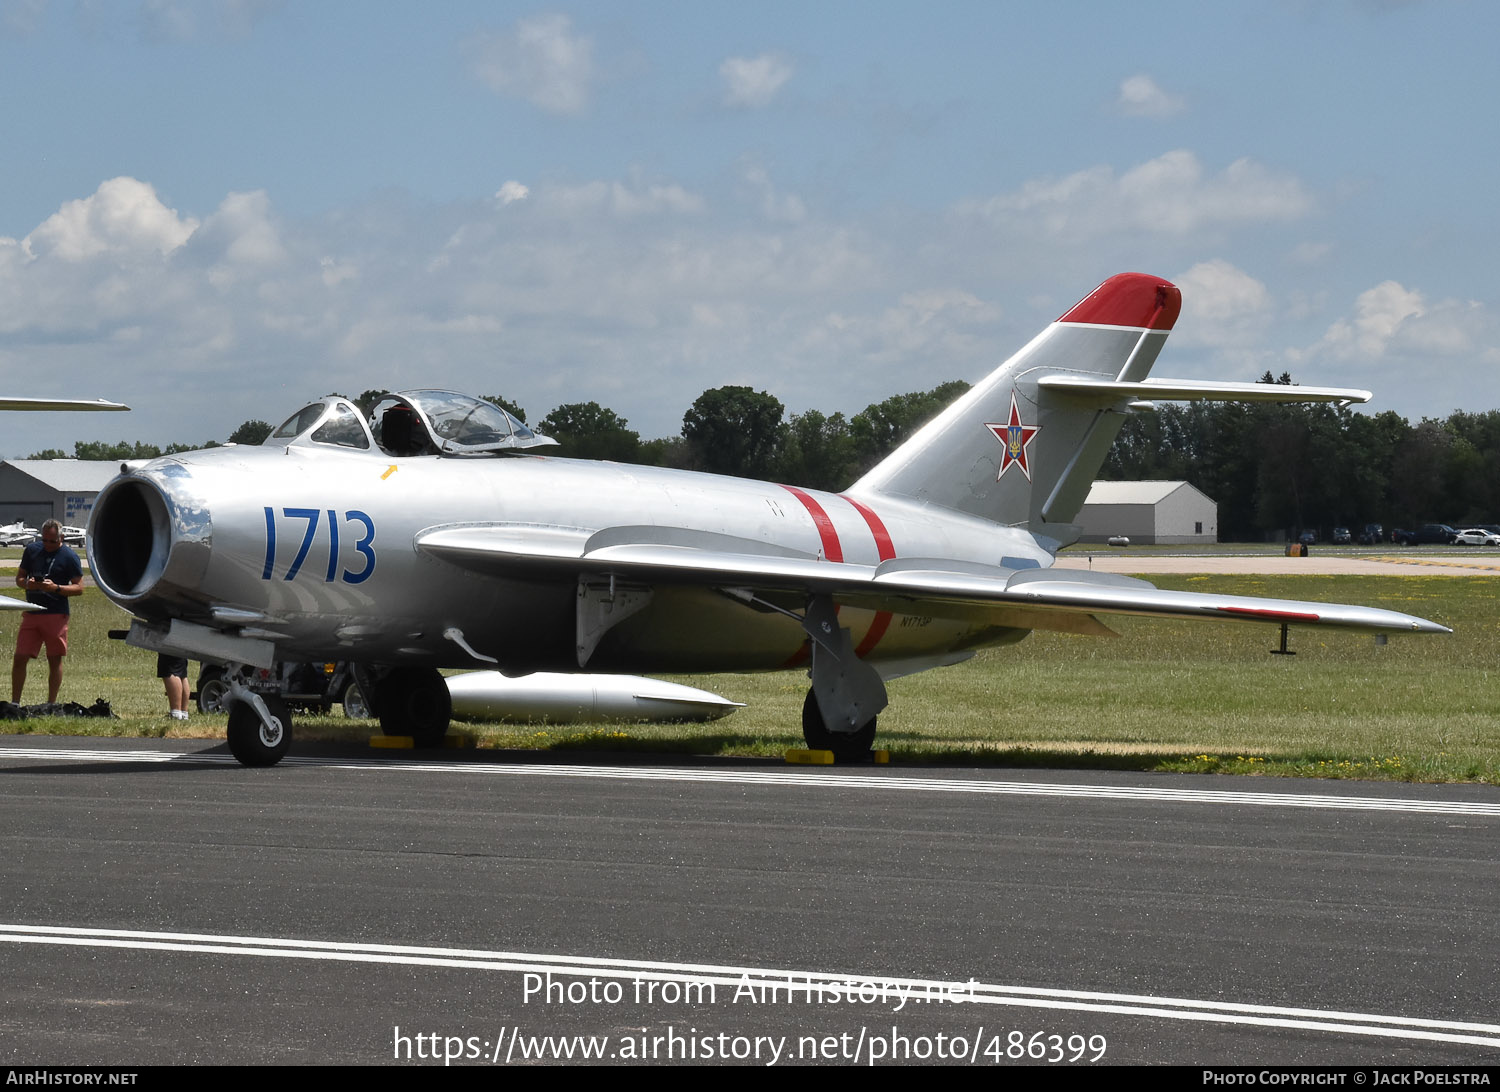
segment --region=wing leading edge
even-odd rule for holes
[[[129,407],[123,404],[102,399],[61,399],[0,396],[0,411],[128,411]]]
[[[767,594],[830,595],[836,604],[897,614],[992,620],[997,624],[1081,632],[1108,632],[1101,623],[1089,624],[1089,616],[1114,615],[1326,626],[1376,633],[1447,633],[1451,630],[1429,620],[1381,608],[1163,590],[1141,580],[1109,574],[1047,568],[1018,570],[942,559],[896,558],[873,566],[825,561],[793,551],[767,552],[766,544],[684,529],[660,528],[612,528],[597,532],[518,525],[472,525],[429,530],[416,538],[419,551],[485,575],[617,576],[650,584],[747,589]],[[633,533],[654,541],[629,540]]]

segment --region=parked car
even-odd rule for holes
[[[1452,544],[1458,532],[1449,525],[1439,524],[1425,524],[1414,531],[1396,529],[1393,533],[1393,540],[1398,543],[1408,545],[1437,544]]]
[[[1469,545],[1500,546],[1500,535],[1482,528],[1470,528],[1456,532],[1454,544]]]
[[[1332,542],[1336,545],[1347,545],[1352,543],[1353,539],[1350,530],[1346,527],[1335,527],[1332,532]]]
[[[1316,544],[1318,540],[1316,531],[1308,530],[1302,532],[1298,537],[1298,542],[1302,545],[1307,546]]]
[[[349,711],[352,703],[364,708],[350,665],[343,663],[307,663],[281,662],[273,670],[257,669],[250,674],[249,687],[258,693],[278,695],[293,706],[314,713],[326,713],[334,703],[344,704],[346,714],[356,716],[364,714]],[[200,713],[226,713],[229,688],[223,668],[213,664],[204,664],[200,670],[197,688],[193,695]]]
[[[1379,544],[1385,541],[1385,537],[1383,525],[1376,523],[1367,523],[1358,538],[1358,543],[1362,545],[1372,545]]]

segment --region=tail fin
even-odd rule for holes
[[[1143,382],[1179,314],[1180,290],[1162,278],[1134,272],[1111,277],[858,481],[849,492],[897,495],[946,507],[1006,525],[1020,526],[1062,544],[1076,539],[1074,520],[1126,416],[1133,396],[1103,385]]]

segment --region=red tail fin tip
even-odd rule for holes
[[[1181,293],[1176,286],[1162,278],[1140,273],[1123,273],[1109,278],[1060,318],[1059,322],[1131,327],[1159,330],[1171,330],[1181,309]]]

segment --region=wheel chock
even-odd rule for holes
[[[835,761],[834,753],[829,750],[791,749],[785,752],[785,761],[789,764],[814,765],[833,765]]]

